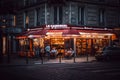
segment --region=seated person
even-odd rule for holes
[[[68,58],[72,57],[74,54],[74,49],[73,51],[71,47],[69,50],[65,50],[65,57]]]
[[[71,48],[70,47],[71,55],[69,56],[73,56],[74,54],[74,50]]]
[[[50,54],[52,57],[56,57],[57,53],[57,51],[54,46],[50,52]]]

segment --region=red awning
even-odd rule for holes
[[[113,32],[106,30],[90,30],[80,29],[82,30],[78,30],[78,32],[91,33],[113,33]]]
[[[68,30],[64,30],[62,34],[63,36],[70,35],[80,35],[78,30],[70,29],[66,29]]]
[[[45,30],[38,30],[34,32],[31,34],[29,35],[46,35],[47,31],[48,30],[43,29]]]
[[[16,36],[16,39],[23,39],[27,38],[27,36]]]
[[[56,33],[61,32],[62,36],[80,36],[80,32],[89,33],[113,33],[111,31],[105,30],[92,30],[80,29],[76,30],[78,29],[65,29],[57,30],[53,30],[49,29],[51,30],[41,29],[37,29],[39,30],[32,30],[26,31],[22,33],[15,38],[19,39],[23,39],[29,37],[31,34],[32,36],[33,37],[38,37],[42,35],[45,35],[50,32],[50,33],[54,33],[52,34],[53,36],[55,32]],[[58,35],[57,33],[56,35]],[[35,35],[36,36],[34,36],[34,35]]]
[[[37,35],[46,35],[47,32],[48,31],[43,29],[42,30],[29,30],[29,31],[26,31],[18,35],[16,38],[18,39],[27,38],[29,36],[33,35],[32,37],[36,37],[36,36],[38,37]],[[35,35],[35,36],[34,36]]]
[[[48,32],[63,32],[63,30],[48,30]]]

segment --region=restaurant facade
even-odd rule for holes
[[[76,56],[85,55],[86,55],[87,52],[90,55],[95,55],[98,50],[106,46],[112,46],[112,42],[117,38],[115,34],[113,33],[112,29],[104,28],[100,28],[86,27],[82,27],[67,25],[44,25],[44,26],[37,28],[31,28],[24,32],[20,36],[16,37],[19,41],[19,45],[20,49],[18,53],[19,53],[20,56],[25,56],[25,51],[28,50],[29,54],[27,54],[31,57],[35,55],[34,50],[35,47],[37,46],[45,48],[48,45],[50,45],[51,49],[54,47],[57,49],[58,53],[62,53],[64,56],[65,50],[69,50],[67,49],[72,48],[75,52]]]

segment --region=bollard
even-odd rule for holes
[[[61,61],[62,53],[59,53],[59,63],[61,63]]]
[[[28,64],[28,52],[26,52],[26,64]]]
[[[61,63],[61,55],[59,55],[59,63]]]
[[[88,61],[88,52],[87,54],[87,63]]]
[[[73,58],[75,64],[76,61],[75,60],[75,54],[73,55],[74,59]]]
[[[8,51],[7,60],[8,65],[10,62],[10,53]]]
[[[41,64],[43,64],[43,60],[41,60]]]
[[[43,64],[43,56],[41,56],[41,64]]]

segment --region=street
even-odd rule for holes
[[[0,65],[0,80],[120,80],[120,66],[119,62],[84,62],[80,63],[61,63],[61,64],[59,63],[55,64],[57,63],[47,64],[41,64],[37,65],[39,64],[27,65]]]

